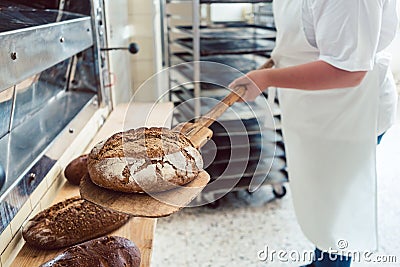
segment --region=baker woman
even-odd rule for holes
[[[299,224],[307,238],[316,245],[316,256],[313,263],[307,266],[350,266],[351,257],[338,257],[339,254],[358,251],[372,251],[377,249],[376,148],[377,136],[388,128],[394,113],[396,100],[393,82],[384,74],[388,73],[388,62],[383,53],[394,37],[397,29],[396,0],[274,0],[274,14],[277,31],[276,47],[271,55],[276,68],[252,71],[232,82],[230,87],[247,84],[248,90],[244,98],[247,102],[254,100],[266,87],[278,87],[290,182],[294,205]],[[381,120],[378,127],[378,117],[383,118],[385,123]]]

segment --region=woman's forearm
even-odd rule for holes
[[[338,88],[354,87],[360,84],[366,73],[366,71],[362,71],[352,72],[343,70],[335,67],[323,61],[316,61],[313,62],[291,67],[271,69],[258,70],[248,73],[248,77],[256,83],[259,88],[275,87],[288,88],[293,88],[307,90],[320,90]]]

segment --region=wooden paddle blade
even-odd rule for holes
[[[193,146],[197,149],[201,148],[204,145],[210,140],[213,134],[212,130],[211,130],[208,128],[203,127],[199,126],[197,130],[187,135],[188,139],[192,142]]]
[[[201,147],[210,140],[213,134],[212,130],[211,130],[196,123],[180,123],[175,128],[174,126],[173,131],[178,131],[185,135],[192,143],[195,148],[198,149]]]
[[[93,183],[88,175],[82,178],[80,186],[80,191],[81,197],[95,204],[117,211],[129,214],[138,217],[146,217],[153,218],[164,217],[176,212],[189,205],[192,201],[204,188],[208,184],[210,177],[207,172],[202,171],[193,181],[176,189],[166,191],[151,195],[143,193],[127,193],[119,192],[103,188],[98,186]]]

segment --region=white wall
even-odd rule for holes
[[[157,99],[160,94],[158,82],[151,86],[152,90],[138,90],[143,83],[154,74],[161,70],[162,66],[162,61],[160,25],[159,20],[160,19],[159,0],[130,0],[128,5],[129,21],[133,28],[133,32],[131,40],[139,45],[139,53],[135,55],[131,56],[132,76],[132,87],[135,92],[134,99],[136,101],[153,101]]]
[[[211,7],[211,20],[216,22],[221,21],[243,21],[246,14],[250,12],[251,10],[251,4],[241,3],[235,4],[229,3],[231,4],[213,4]]]
[[[125,50],[113,50],[108,52],[109,56],[109,70],[111,74],[110,81],[113,105],[120,103],[127,102],[133,94],[133,92],[131,85],[131,73],[126,71],[126,70],[131,68],[129,58],[130,54]],[[128,4],[128,0],[107,0],[105,3],[105,10],[107,25],[107,47],[127,47],[130,41],[131,33],[128,21],[128,10],[125,8]]]

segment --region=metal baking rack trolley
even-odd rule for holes
[[[175,123],[192,120],[203,114],[227,92],[225,87],[235,78],[250,70],[258,68],[265,63],[274,47],[276,31],[274,27],[271,1],[249,0],[163,0],[163,9],[164,65],[169,68],[170,99],[175,103],[176,109],[174,116]],[[229,191],[248,189],[253,190],[259,185],[272,185],[274,195],[279,198],[287,194],[284,184],[288,179],[286,168],[285,149],[280,126],[279,102],[274,89],[269,89],[264,98],[259,98],[254,104],[237,103],[216,122],[210,128],[214,133],[212,141],[206,144],[201,150],[207,167],[206,171],[210,174],[211,180],[197,200],[217,206],[219,197]],[[211,21],[212,4],[227,4],[248,3],[251,7],[245,21]],[[211,62],[227,65],[239,71],[229,71],[217,64],[187,64],[180,64],[193,61]]]

